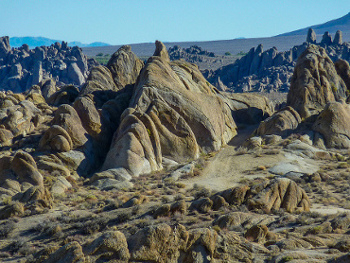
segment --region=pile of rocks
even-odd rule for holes
[[[51,46],[44,46],[31,49],[25,44],[18,48],[11,48],[9,42],[9,37],[5,36],[0,38],[0,90],[10,90],[14,92],[22,92],[28,90],[33,85],[38,84],[44,80],[51,78],[55,80],[59,86],[66,84],[73,84],[79,86],[83,84],[88,74],[89,69],[98,64],[94,60],[90,60],[84,55],[79,47],[69,47],[66,42],[52,44]]]
[[[203,60],[205,60],[209,58],[214,58],[215,56],[214,52],[209,52],[205,50],[204,50],[200,47],[195,45],[188,48],[183,48],[177,45],[173,46],[168,49],[169,56],[171,60],[176,60],[183,59],[189,62],[194,63],[203,62]]]

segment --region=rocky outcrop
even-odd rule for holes
[[[250,209],[261,209],[268,213],[272,210],[278,210],[282,208],[291,213],[297,211],[301,212],[310,210],[310,202],[308,197],[305,191],[301,188],[293,181],[289,179],[285,178],[280,178],[273,180],[266,185],[262,185],[255,188],[258,190],[253,197],[249,198],[247,204]]]
[[[280,135],[286,135],[291,132],[295,130],[301,122],[301,119],[298,113],[291,107],[289,106],[279,111],[272,116],[261,122],[256,132],[257,135],[273,135],[271,134]]]
[[[305,43],[294,47],[287,51],[282,52],[278,52],[276,48],[272,48],[264,51],[261,45],[256,48],[252,48],[247,54],[233,63],[222,67],[216,70],[207,70],[203,72],[206,78],[215,86],[220,90],[239,92],[269,92],[273,91],[284,92],[288,92],[290,87],[293,71],[298,58],[310,45],[314,44],[323,47],[330,58],[334,62],[340,59],[350,61],[350,43],[343,43],[341,30],[337,32],[332,42],[332,36],[326,32],[321,43],[316,43],[316,35],[314,31],[310,29]]]
[[[84,55],[79,47],[68,47],[66,43],[62,42],[62,45],[58,43],[47,46],[37,47],[34,49],[29,49],[28,44],[21,47],[11,49],[8,36],[0,39],[0,90],[11,90],[15,92],[22,92],[27,90],[32,86],[51,78],[56,80],[58,87],[67,84],[82,85],[85,81],[89,70],[98,63],[93,60],[90,60]]]
[[[107,64],[107,68],[111,71],[112,77],[118,89],[125,87],[127,85],[134,84],[140,72],[144,65],[144,63],[131,51],[131,47],[126,45],[121,47],[118,51],[113,54],[111,58]]]
[[[316,121],[313,125],[313,130],[320,133],[324,137],[327,147],[332,148],[350,148],[350,105],[343,102],[333,102],[326,105],[323,111],[318,116]]]
[[[324,49],[315,45],[311,45],[307,49],[298,59],[291,82],[291,87],[287,99],[287,104],[293,107],[299,114],[301,118],[307,118],[320,112],[327,103],[336,101],[346,97],[345,91],[347,90],[345,83],[338,74],[332,61],[328,56]]]
[[[162,168],[162,157],[166,156],[178,162],[197,158],[200,151],[208,152],[217,150],[228,142],[236,133],[236,126],[231,116],[231,112],[223,100],[201,74],[196,66],[182,61],[170,62],[166,49],[161,42],[156,42],[156,54],[148,60],[135,85],[133,94],[128,108],[121,117],[121,123],[115,135],[109,152],[103,166],[103,170],[114,168],[124,168],[131,174],[135,176],[140,174],[158,170]]]

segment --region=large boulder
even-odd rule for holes
[[[10,167],[13,172],[17,175],[19,180],[21,183],[26,182],[30,183],[30,184],[39,186],[43,187],[43,178],[39,171],[38,171],[36,163],[32,156],[30,154],[23,151],[18,151],[15,155],[11,163]]]
[[[127,170],[135,176],[157,170],[162,169],[162,157],[165,156],[178,162],[182,162],[197,158],[200,152],[208,152],[215,151],[228,142],[236,133],[236,125],[232,117],[230,109],[215,89],[204,79],[197,66],[183,61],[170,62],[164,45],[157,41],[155,55],[149,59],[145,67],[141,72],[135,87],[129,106],[121,116],[121,123],[115,135],[103,166],[103,170],[121,167]]]
[[[134,84],[140,72],[144,65],[144,64],[131,50],[131,46],[125,45],[118,49],[118,51],[114,53],[107,64],[107,68],[109,69],[111,73],[115,83],[118,88],[122,88],[130,84]]]
[[[323,110],[324,107],[327,103],[336,101],[346,97],[346,86],[344,82],[338,74],[332,61],[328,56],[325,50],[321,47],[314,45],[310,45],[301,55],[298,59],[291,82],[291,87],[287,99],[287,104],[295,109],[299,113],[301,118],[307,118],[313,115],[316,115]]]
[[[73,143],[70,136],[66,130],[60,126],[56,125],[53,125],[47,130],[46,131],[42,137],[39,143],[39,149],[46,150],[51,150],[61,152],[65,152],[70,151],[73,147]]]
[[[289,106],[279,111],[272,116],[261,122],[256,132],[257,135],[270,135],[274,134],[279,135],[286,135],[296,129],[301,122],[301,119],[298,113],[291,107]]]
[[[123,233],[118,231],[111,231],[105,233],[101,235],[86,247],[85,251],[86,254],[91,255],[103,260],[110,259],[118,260],[123,261],[128,261],[130,258],[127,241]]]
[[[178,225],[173,228],[166,224],[158,224],[160,225],[150,226],[142,229],[128,239],[128,243],[132,262],[133,261],[152,262],[178,262],[180,255],[180,250],[185,250],[188,241],[189,235],[184,226]]]
[[[66,130],[70,137],[73,143],[73,148],[76,148],[81,146],[85,144],[88,140],[86,136],[87,133],[83,126],[78,114],[75,109],[71,106],[67,104],[63,104],[56,110],[54,119],[53,120],[53,124],[59,125],[60,126]]]
[[[73,107],[74,107],[80,118],[82,122],[82,124],[85,129],[91,136],[96,137],[101,131],[101,120],[100,115],[94,104],[91,94],[89,95],[91,96],[87,95],[82,97],[79,97],[75,102]]]
[[[335,102],[326,105],[325,109],[321,112],[313,126],[313,130],[322,134],[326,142],[326,146],[330,148],[350,148],[350,105],[345,103]]]
[[[306,192],[293,181],[289,179],[285,178],[278,178],[267,183],[262,183],[262,185],[258,187],[259,191],[254,195],[248,199],[247,204],[250,209],[261,209],[267,213],[269,213],[273,210],[278,210],[282,208],[291,213],[294,212],[301,212],[310,210],[310,202]]]

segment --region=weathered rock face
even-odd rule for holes
[[[86,131],[83,127],[80,119],[79,116],[73,107],[67,104],[64,104],[59,107],[55,113],[55,118],[53,119],[53,123],[62,127],[69,135],[73,144],[73,148],[75,148],[79,147],[83,145],[87,142]]]
[[[266,135],[270,134],[283,135],[287,135],[289,131],[290,132],[296,129],[301,122],[301,119],[298,113],[291,107],[287,107],[283,109],[282,109],[272,116],[261,122],[256,132],[257,135]]]
[[[248,206],[252,209],[257,208],[262,209],[268,213],[273,209],[277,210],[283,207],[287,212],[304,211],[310,211],[310,202],[308,197],[303,189],[298,186],[295,182],[290,180],[286,178],[279,178],[272,181],[261,190],[253,197],[248,199]]]
[[[350,67],[348,62],[344,60],[341,59],[335,62],[335,67],[338,74],[343,80],[345,83],[348,90],[350,90]]]
[[[330,148],[350,148],[350,105],[343,103],[337,102],[333,102],[326,105],[325,109],[321,112],[313,126],[313,130],[322,134],[326,142],[326,146]]]
[[[301,118],[306,118],[319,113],[327,103],[336,101],[346,97],[345,93],[346,89],[346,86],[344,82],[339,76],[332,61],[328,56],[323,48],[311,44],[307,49],[299,58],[292,77],[291,86],[287,99],[287,104],[291,106],[299,113]]]
[[[122,46],[118,51],[113,54],[111,58],[107,64],[107,68],[111,71],[112,77],[116,85],[119,89],[124,87],[130,84],[134,84],[140,72],[144,65],[144,63],[132,52],[130,46]]]
[[[223,99],[216,93],[214,89],[203,77],[196,66],[182,61],[170,62],[164,45],[158,41],[155,55],[149,59],[145,67],[141,72],[135,87],[128,109],[122,114],[120,126],[114,136],[111,148],[106,158],[103,169],[123,167],[133,175],[154,171],[162,168],[162,156],[166,156],[176,161],[181,162],[198,157],[200,151],[208,152],[217,150],[228,142],[236,133],[236,125],[232,118],[230,109],[225,104]]]

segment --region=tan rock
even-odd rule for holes
[[[130,258],[130,253],[129,253],[127,241],[123,233],[116,231],[110,231],[101,235],[88,245],[86,249],[86,254],[95,256],[104,260],[112,260],[128,261]]]
[[[53,120],[53,124],[59,125],[60,126],[66,130],[70,137],[73,143],[73,149],[74,149],[83,145],[87,142],[86,131],[83,127],[80,119],[79,116],[74,108],[67,104],[63,104],[56,110],[54,119]]]
[[[282,208],[291,213],[297,211],[301,212],[310,210],[310,202],[308,197],[305,191],[301,188],[293,181],[289,179],[285,178],[278,178],[271,181],[264,189],[260,191],[253,197],[249,198],[247,202],[249,209],[261,209],[267,213],[270,213],[272,209],[278,210],[278,209]]]
[[[73,241],[73,242],[67,244],[63,246],[49,256],[44,262],[47,263],[81,263],[85,262],[83,253],[82,248],[78,242],[77,241]]]
[[[39,143],[39,148],[45,150],[51,150],[55,151],[62,152],[70,151],[73,147],[73,143],[70,136],[66,130],[60,126],[58,125],[53,125],[45,132]]]
[[[323,48],[315,45],[310,45],[302,54],[298,59],[291,82],[290,90],[287,99],[287,104],[295,109],[299,114],[301,118],[306,118],[312,115],[315,115],[322,111],[323,107],[330,102],[339,101],[341,98],[345,98],[346,85],[337,72],[333,63]]]
[[[296,111],[291,107],[289,106],[279,111],[272,116],[261,122],[258,128],[255,133],[260,136],[265,135],[286,135],[290,132],[296,129],[301,122],[301,119],[297,111]]]
[[[99,136],[98,135],[101,131],[101,120],[100,115],[95,106],[93,100],[89,97],[91,96],[85,96],[83,97],[79,97],[74,103],[74,107],[80,118],[85,129],[91,136],[95,137]]]
[[[1,128],[0,129],[0,146],[2,147],[7,146],[11,146],[12,144],[12,140],[14,136],[13,135],[11,131]]]
[[[213,87],[205,79],[195,65],[180,61],[169,62],[167,54],[161,43],[157,43],[156,56],[151,57],[145,67],[141,72],[128,108],[121,117],[121,123],[115,135],[109,152],[103,166],[103,170],[112,168],[123,167],[135,176],[157,170],[162,169],[162,157],[164,156],[181,163],[190,159],[198,158],[200,151],[209,152],[217,150],[228,142],[236,133],[236,126],[231,114],[231,110]]]
[[[27,182],[33,185],[38,186],[43,186],[43,178],[39,171],[38,171],[36,163],[31,155],[27,153],[22,151],[18,151],[15,155],[12,161],[10,166],[11,168],[18,177],[20,182]]]
[[[107,67],[110,71],[117,87],[120,89],[130,84],[134,84],[140,72],[144,65],[144,64],[131,50],[130,46],[125,45],[118,49],[118,51],[114,53],[107,64]]]
[[[132,261],[140,261],[171,262],[177,262],[180,255],[180,250],[185,249],[188,241],[189,235],[184,226],[178,225],[173,228],[166,224],[161,224],[150,226],[142,229],[128,239],[129,248]],[[201,238],[201,235],[194,233],[193,242],[194,243]]]
[[[326,146],[330,148],[350,148],[350,105],[344,103],[334,102],[326,105],[325,109],[319,115],[313,125],[313,130],[322,134],[326,142]]]

